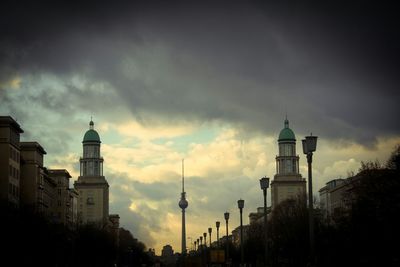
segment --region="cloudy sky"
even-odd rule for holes
[[[1,5],[0,28],[0,114],[15,117],[25,131],[21,140],[36,140],[48,151],[44,162],[48,168],[66,168],[77,179],[82,139],[92,115],[102,141],[102,153],[105,160],[104,171],[110,186],[110,212],[120,214],[122,225],[159,254],[164,244],[171,244],[176,251],[180,251],[180,229],[181,215],[178,203],[180,197],[181,159],[185,159],[186,188],[189,205],[187,212],[187,236],[196,239],[219,219],[222,223],[225,210],[231,212],[231,228],[240,224],[236,200],[245,199],[245,215],[263,204],[258,179],[264,176],[274,177],[278,137],[286,114],[298,141],[310,132],[320,137],[314,159],[314,193],[330,179],[347,176],[349,172],[357,170],[361,161],[377,159],[384,163],[395,145],[400,143],[399,110],[399,78],[400,42],[399,20],[395,8],[388,4],[363,1],[321,1],[307,1],[302,5],[283,1],[278,4],[267,4],[255,1],[178,2],[174,1],[139,3],[99,3],[92,1],[77,4],[34,1],[28,4],[3,1]],[[300,155],[301,173],[306,176],[306,162],[298,142],[296,151]]]

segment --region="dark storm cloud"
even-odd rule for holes
[[[119,96],[105,86],[81,79],[74,84],[73,82],[47,75],[41,75],[38,77],[25,77],[25,80],[21,82],[18,89],[4,90],[0,90],[0,97],[1,101],[0,110],[0,114],[10,114],[18,121],[25,131],[21,136],[23,141],[29,141],[34,140],[39,142],[50,155],[61,155],[70,150],[72,144],[80,142],[81,135],[76,136],[76,130],[81,131],[87,127],[90,115],[104,113],[101,117],[105,120],[116,120],[117,115],[120,111],[115,103],[119,101]]]
[[[369,144],[378,136],[398,134],[400,129],[393,121],[399,110],[398,72],[399,68],[399,27],[394,8],[389,5],[363,1],[342,2],[308,2],[299,5],[283,1],[278,4],[265,4],[261,2],[205,4],[172,3],[160,5],[124,4],[52,4],[11,6],[1,19],[0,40],[1,79],[13,74],[47,72],[63,75],[80,72],[92,79],[105,81],[112,86],[135,115],[145,120],[146,116],[162,116],[166,119],[173,118],[203,120],[221,120],[239,123],[244,128],[273,133],[282,127],[282,120],[286,110],[296,131],[300,133],[314,132],[329,138],[346,138]]]

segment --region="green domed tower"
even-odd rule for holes
[[[107,224],[109,215],[109,187],[108,183],[103,175],[103,159],[101,156],[100,149],[101,141],[98,133],[94,128],[94,122],[91,120],[89,124],[89,128],[84,135],[82,143],[83,145],[83,155],[80,159],[80,175],[74,185],[79,194],[78,203],[78,212],[81,223],[92,223]]]
[[[87,130],[85,134],[82,142],[83,146],[83,156],[80,161],[81,165],[81,176],[103,176],[103,159],[100,155],[100,145],[101,143],[99,135],[95,129],[94,131],[94,122],[91,120],[89,124],[89,130]]]
[[[273,181],[271,182],[272,208],[276,207],[283,200],[290,198],[296,198],[299,196],[306,198],[306,182],[299,172],[299,157],[296,153],[296,139],[293,130],[289,128],[289,122],[287,117],[284,122],[284,128],[280,132],[278,139],[279,154],[276,158],[276,174]]]

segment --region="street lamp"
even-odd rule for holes
[[[312,179],[312,158],[313,154],[316,150],[317,140],[317,136],[312,136],[312,133],[310,136],[306,136],[302,141],[303,151],[303,153],[307,155],[308,171],[308,195],[309,201],[308,199],[309,205],[309,228],[310,250],[310,258],[312,264],[314,260],[315,247],[314,242],[314,230],[313,207],[313,202]]]
[[[211,249],[211,238],[212,228],[210,228],[212,227],[208,228],[209,237],[209,241],[210,247]]]
[[[242,211],[244,207],[244,200],[240,199],[237,203],[238,203],[238,207],[240,211],[240,237],[241,255],[241,266],[244,266],[244,259],[243,242],[243,228],[242,215]]]
[[[203,233],[204,239],[204,243],[206,249],[207,245],[206,247],[207,242],[206,244],[207,233],[205,233],[207,232]]]
[[[228,261],[229,257],[229,247],[228,240],[229,242],[228,230],[228,226],[229,214],[230,216],[229,212],[225,212],[224,215],[224,216],[226,223],[226,261]]]
[[[220,222],[218,221],[216,222],[217,236],[217,245],[219,249],[219,232]]]
[[[197,241],[194,241],[194,251],[197,251],[196,245],[197,243]]]
[[[267,188],[269,188],[269,178],[265,177],[264,177],[260,179],[260,186],[263,191],[264,199],[264,228],[265,234],[264,232],[265,244],[265,254],[264,265],[267,266],[268,248],[267,228]]]

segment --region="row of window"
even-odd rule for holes
[[[102,167],[102,163],[97,161],[91,162],[93,161],[86,162],[86,161],[82,163],[81,168],[81,170],[84,172],[81,174],[86,175],[102,175],[101,169]]]
[[[10,156],[13,161],[14,159],[14,161],[19,163],[20,161],[20,153],[12,147],[10,147]]]
[[[280,144],[279,147],[279,155],[282,156],[295,156],[296,152],[295,149],[295,145],[293,144]]]
[[[283,174],[284,173],[298,173],[297,164],[297,159],[284,159],[286,160],[282,160],[278,161],[278,163],[279,173]]]
[[[9,183],[9,194],[13,196],[18,198],[20,193],[19,188],[19,187],[11,183]]]
[[[83,157],[86,158],[96,158],[100,157],[100,147],[98,146],[84,146]]]
[[[20,177],[20,171],[18,169],[11,165],[9,165],[9,176],[11,176],[16,179],[19,179]]]

